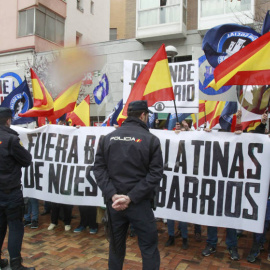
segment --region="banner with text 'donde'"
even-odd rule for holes
[[[173,131],[155,130],[149,130],[160,139],[163,154],[164,168],[164,174],[156,193],[157,204],[156,217],[183,221],[198,224],[234,228],[262,233],[268,196],[270,172],[269,167],[270,153],[269,142],[270,138],[266,135],[246,133],[238,136],[233,133],[219,132],[190,131],[177,134]],[[33,130],[12,126],[19,134],[24,147],[30,151],[33,157],[32,165],[23,170],[23,175],[22,179],[24,196],[37,198],[43,200],[74,205],[83,205],[104,206],[102,194],[96,183],[93,173],[94,159],[100,137],[114,130],[114,127],[83,127],[79,128],[54,125],[49,125]],[[134,133],[134,137],[118,138],[136,142],[137,138]]]
[[[198,60],[193,60],[195,61],[191,61],[172,63],[169,64],[175,100],[178,113],[198,113],[199,95],[199,67]],[[147,63],[145,62],[125,60],[124,63],[123,100],[123,104],[125,104],[131,91],[131,90],[139,75]],[[172,101],[160,101],[151,106],[151,111],[158,113],[175,113],[174,102]]]

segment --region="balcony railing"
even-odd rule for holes
[[[144,10],[139,10],[138,13],[138,27],[145,27],[169,23],[175,23],[180,22],[181,16],[180,5],[174,5],[170,6],[165,6]]]

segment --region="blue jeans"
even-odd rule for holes
[[[266,242],[266,234],[268,229],[270,225],[270,220],[265,220],[264,226],[264,230],[263,233],[254,233],[253,236],[254,242],[258,243],[263,244]]]
[[[188,233],[187,224],[188,223],[179,221],[178,224],[178,229],[182,231],[181,232],[182,238],[186,238],[188,237]],[[173,220],[168,219],[167,222],[168,232],[169,236],[174,236],[174,229],[175,221]]]
[[[29,198],[28,201],[28,210],[27,214],[24,215],[24,219],[27,221],[38,221],[39,211],[39,203],[38,199],[33,198]]]
[[[21,256],[21,248],[24,232],[24,228],[22,220],[23,212],[23,197],[21,189],[14,189],[9,194],[3,193],[5,192],[0,191],[0,251],[1,251],[4,240],[7,230],[7,226],[9,227],[8,244],[8,248],[9,254],[11,259]]]
[[[226,228],[226,244],[228,248],[235,247],[237,247],[237,234],[236,229]],[[211,245],[212,246],[216,247],[218,238],[217,235],[217,227],[208,226],[207,229],[207,243]]]
[[[50,211],[51,213],[51,202],[45,201],[44,202],[44,211],[49,213]]]

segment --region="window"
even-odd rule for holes
[[[82,1],[84,0],[77,0],[77,9],[82,12],[84,11],[83,6],[83,2]]]
[[[187,24],[187,6],[185,1],[183,1],[183,19],[182,20],[185,25]]]
[[[117,38],[117,28],[110,28],[110,40],[116,40]]]
[[[140,0],[139,8],[138,13],[138,27],[142,27],[161,24],[179,22],[180,18],[180,6],[181,0],[147,0],[149,1]]]
[[[205,17],[212,16],[227,14],[238,12],[248,11],[251,10],[251,0],[232,1],[226,0],[228,1],[222,0],[199,0],[201,1],[200,5],[201,9],[201,17]]]
[[[91,1],[90,4],[90,12],[93,16],[94,14],[94,1]]]
[[[25,10],[21,12],[20,13],[19,20],[18,35],[21,36],[33,35],[34,33],[34,15],[35,9],[27,9],[29,10]]]
[[[40,6],[37,8],[30,9],[28,10],[20,11],[19,14],[18,36],[22,37],[23,36],[32,35],[34,34],[58,44],[63,45],[64,39],[64,29],[65,19],[54,13],[42,6]]]

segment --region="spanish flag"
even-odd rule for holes
[[[217,66],[214,71],[214,78],[207,87],[211,87],[216,90],[220,89],[223,85],[269,85],[270,83],[270,32],[268,32],[249,44],[248,45],[231,56]]]
[[[38,117],[42,116],[44,117],[52,115],[54,111],[54,107],[53,100],[51,96],[47,90],[44,85],[40,80],[38,76],[35,73],[32,68],[30,69],[31,73],[32,84],[33,94],[34,103],[33,107],[24,113],[23,114],[19,114],[20,117]]]
[[[191,115],[193,121],[193,125],[195,129],[196,129],[202,125],[207,122],[211,125],[208,127],[211,128],[215,126],[219,121],[220,116],[222,112],[226,102],[214,101],[199,100],[199,105],[198,124],[196,120],[195,114]]]
[[[216,101],[216,104],[211,116],[211,119],[208,120],[210,120],[209,127],[211,130],[215,125],[219,124],[219,120],[222,112],[225,106],[226,102],[227,101]]]
[[[70,112],[74,110],[79,93],[81,85],[81,81],[70,86],[61,93],[57,97],[54,102],[54,114],[47,118],[51,121],[55,120],[55,119],[59,118],[66,113]]]
[[[127,116],[123,115],[123,113],[124,107],[119,114],[117,118],[117,122],[120,127],[125,120],[126,120]]]
[[[252,121],[244,123],[244,126],[242,123],[243,129],[247,129],[247,132],[252,132],[261,124],[261,120],[254,120],[256,121]]]
[[[85,99],[80,103],[70,115],[69,118],[72,122],[72,125],[86,126],[90,126],[90,97],[88,94]]]
[[[158,101],[166,101],[175,99],[172,86],[171,78],[165,46],[163,43],[162,45],[146,65],[138,77],[134,85],[128,98],[123,111],[123,115],[126,116],[127,112],[128,104],[133,101],[138,100],[147,100],[149,108]]]

